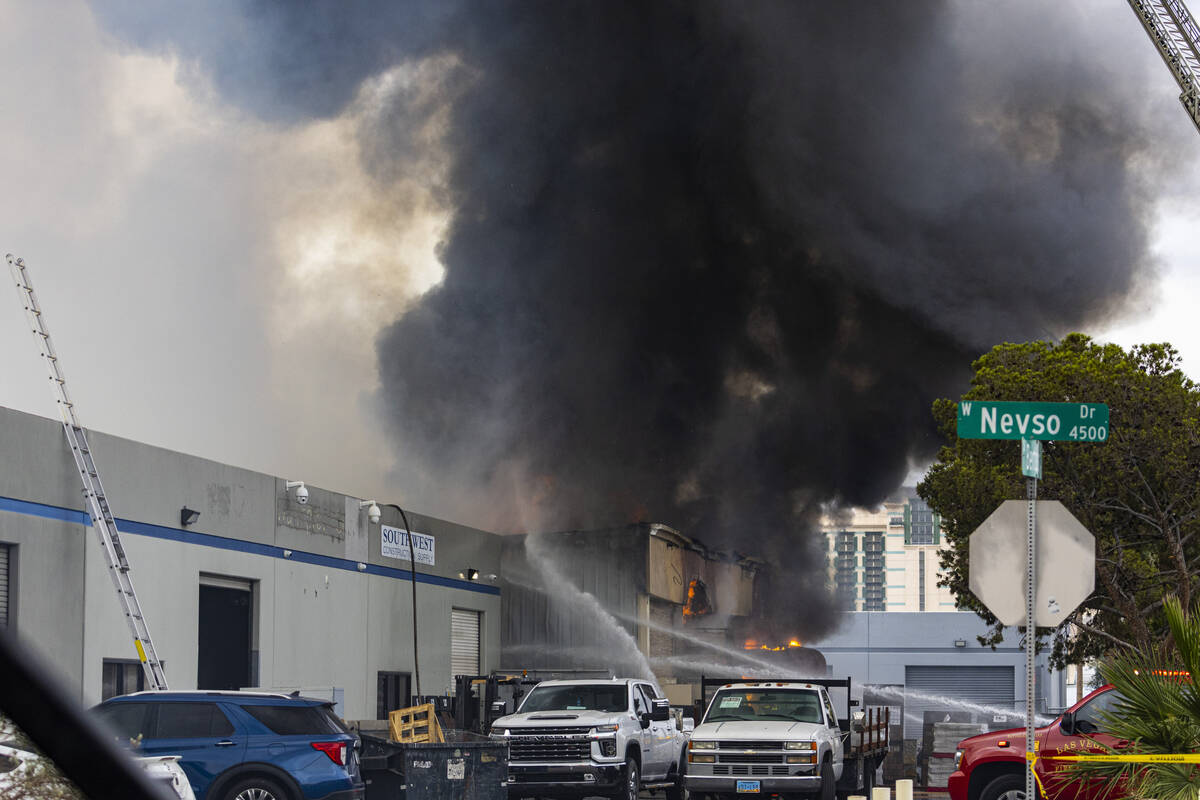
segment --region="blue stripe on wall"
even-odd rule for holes
[[[291,549],[288,557],[283,556],[286,548],[117,518],[116,523],[119,532],[276,558],[360,573],[356,561]],[[84,512],[9,498],[0,497],[0,510],[7,511],[88,526],[92,524],[90,516]],[[494,595],[500,595],[500,587],[421,573],[416,574],[417,583],[441,586]],[[411,572],[407,570],[366,563],[364,573],[406,581],[411,581]]]

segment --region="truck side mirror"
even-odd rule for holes
[[[670,719],[670,701],[665,698],[658,698],[651,701],[651,709],[649,715],[649,719],[653,721],[666,721]]]
[[[1061,716],[1060,729],[1065,735],[1074,735],[1076,732],[1076,722],[1074,712],[1066,712]]]
[[[650,727],[651,716],[649,712],[644,712],[639,715],[639,722],[642,729],[646,729]]]

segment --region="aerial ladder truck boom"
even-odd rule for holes
[[[66,437],[82,482],[91,518],[104,552],[109,572],[134,639],[134,643],[149,687],[156,690],[168,689],[163,668],[151,640],[150,632],[132,583],[130,568],[107,497],[104,492],[85,430],[79,422],[67,391],[58,356],[53,346],[25,262],[9,253],[6,257],[34,336],[47,368]]]
[[[1127,0],[1131,6],[1181,89],[1180,100],[1196,128],[1200,131],[1200,29],[1182,0]]]

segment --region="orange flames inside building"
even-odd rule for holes
[[[706,586],[698,577],[690,581],[688,585],[687,598],[682,610],[684,624],[691,618],[711,614],[713,610],[708,598]]]
[[[784,651],[789,649],[802,647],[802,643],[797,639],[793,638],[785,644],[777,645],[771,645],[764,643],[760,644],[755,639],[747,639],[744,644],[744,650],[751,650]]]

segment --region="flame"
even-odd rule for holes
[[[802,647],[802,643],[797,639],[793,638],[785,644],[777,645],[761,644],[753,639],[747,639],[742,647],[746,650],[759,650],[776,652],[796,648]]]
[[[709,601],[706,588],[700,578],[695,578],[688,583],[687,598],[682,610],[683,620],[686,624],[688,618],[711,614],[713,609]]]

